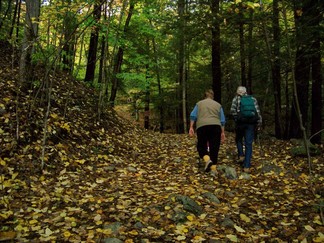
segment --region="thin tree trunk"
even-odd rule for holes
[[[212,41],[211,45],[212,53],[212,84],[214,95],[214,99],[219,102],[221,103],[222,97],[221,98],[221,93],[222,75],[221,68],[220,51],[221,53],[220,46],[221,41],[220,38],[220,21],[218,15],[219,15],[220,1],[218,0],[211,0],[211,12],[213,21],[212,22],[212,28],[211,32],[212,36]]]
[[[19,5],[19,0],[16,0],[14,12],[12,19],[12,23],[10,28],[9,37],[11,40],[12,38],[13,32],[15,27],[15,23],[17,22],[18,15],[17,17]]]
[[[145,99],[144,116],[144,127],[145,129],[149,129],[150,123],[150,77],[149,72],[150,74],[149,65],[147,62],[146,67],[146,80],[145,95]],[[146,43],[146,52],[148,56],[150,52],[149,44],[149,40],[147,38]]]
[[[245,49],[244,30],[244,23],[242,11],[242,7],[240,3],[240,11],[239,33],[240,52],[240,57],[241,75],[241,83],[244,87],[245,86],[247,85],[246,78],[246,64],[245,60],[246,56],[245,53]],[[248,91],[250,91],[249,89]]]
[[[312,163],[310,158],[310,154],[309,147],[307,141],[306,129],[305,128],[303,124],[303,120],[300,108],[298,96],[298,89],[294,71],[296,68],[294,65],[291,48],[289,38],[287,33],[287,43],[288,59],[290,62],[290,66],[292,71],[293,91],[294,101],[296,113],[301,131],[302,131],[302,136],[304,144],[305,149],[306,151],[309,168],[309,174],[312,174]],[[283,10],[284,20],[286,31],[288,30],[288,26],[286,12],[285,7]]]
[[[164,131],[164,112],[163,105],[164,107],[163,101],[164,103],[163,97],[161,85],[160,72],[158,56],[156,44],[154,37],[152,40],[153,52],[155,64],[155,71],[157,80],[158,90],[159,101],[158,101],[159,119],[159,129],[160,133],[163,133]],[[153,27],[151,20],[150,22],[151,26]]]
[[[312,6],[303,6],[303,1],[295,0],[295,14],[296,36],[296,46],[297,48],[295,60],[295,70],[294,68],[297,90],[300,91],[297,96],[303,123],[303,130],[308,122],[309,90],[310,68],[309,37],[309,33],[308,18],[306,14],[309,9],[307,8]],[[297,138],[302,138],[304,130],[302,132],[299,122],[296,100],[295,99],[292,108],[291,122],[290,131],[290,137]],[[299,15],[300,10],[302,10],[303,14]]]
[[[311,49],[312,55],[311,59],[312,91],[312,110],[311,135],[318,133],[312,137],[311,142],[319,144],[321,143],[321,132],[319,133],[322,129],[322,122],[323,96],[322,94],[323,90],[322,86],[323,84],[321,68],[321,48],[320,25],[321,17],[323,14],[323,3],[318,2],[320,1],[312,0],[313,4],[311,4],[310,15],[311,22],[310,23],[312,31],[312,36],[313,42],[311,45]]]
[[[118,74],[121,72],[121,67],[123,60],[123,47],[120,46],[118,49],[118,52],[115,59],[112,77],[112,82],[111,95],[109,101],[111,106],[113,107],[115,102],[115,99],[116,97],[119,84],[118,82],[119,82],[117,75]],[[128,15],[124,26],[124,37],[125,37],[128,30],[130,21],[132,16],[135,4],[134,0],[130,0],[130,3]]]
[[[179,85],[177,91],[177,95],[178,105],[176,113],[177,114],[176,118],[177,122],[177,133],[184,133],[184,126],[185,126],[184,122],[185,110],[184,111],[185,105],[183,104],[184,100],[185,92],[183,91],[185,84],[185,61],[186,63],[185,56],[185,22],[184,18],[185,10],[185,0],[179,0],[178,3],[178,20],[179,18],[178,27],[178,61],[179,59],[178,66],[178,83]]]
[[[249,12],[250,15],[248,27],[248,39],[247,43],[250,43],[248,47],[247,64],[247,82],[246,86],[248,91],[249,89],[251,95],[252,93],[253,95],[252,84],[252,70],[253,64],[252,66],[253,56],[253,45],[250,44],[253,43],[253,29],[254,25],[253,20],[253,10],[250,9]]]
[[[280,52],[280,37],[279,14],[279,0],[274,0],[273,3],[273,22],[272,20],[273,26],[273,54],[271,59],[272,61],[273,59],[271,69],[272,67],[272,75],[273,85],[275,104],[275,134],[276,138],[281,139],[282,137],[282,128],[281,123],[282,125],[281,116],[281,78],[280,71],[281,73]]]
[[[24,38],[22,44],[20,62],[20,67],[19,71],[20,81],[21,85],[25,88],[28,88],[30,80],[33,70],[31,62],[31,57],[38,34],[38,21],[33,21],[34,19],[38,20],[40,12],[40,4],[38,0],[26,0],[26,22],[24,34]]]
[[[72,73],[74,64],[73,62],[75,54],[75,31],[77,27],[77,21],[75,13],[71,12],[72,11],[67,11],[65,14],[64,19],[63,34],[64,38],[63,41],[62,56],[63,70],[65,70]],[[71,0],[69,0],[68,3],[71,3]]]
[[[94,81],[96,65],[97,57],[97,53],[99,34],[99,28],[98,23],[100,22],[101,14],[101,9],[102,5],[96,5],[98,4],[94,5],[93,17],[94,17],[95,24],[91,32],[89,48],[88,55],[88,59],[87,64],[86,73],[84,81],[92,83]]]

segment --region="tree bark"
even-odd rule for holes
[[[67,71],[72,73],[74,64],[73,62],[75,53],[75,31],[77,23],[76,22],[76,17],[74,13],[70,11],[67,11],[64,17],[64,24],[63,29],[64,41],[62,51],[63,49],[62,56],[63,70]]]
[[[100,22],[101,14],[101,4],[95,4],[94,6],[94,10],[93,15],[95,23],[91,32],[89,48],[88,55],[86,73],[84,81],[92,83],[94,81],[96,65],[97,57],[97,53],[99,34],[99,29],[98,23]]]
[[[282,137],[282,133],[281,106],[281,77],[280,72],[281,74],[280,52],[280,37],[279,14],[279,0],[274,0],[273,3],[273,17],[272,21],[273,27],[273,43],[272,62],[272,67],[271,65],[272,71],[273,89],[274,93],[274,97],[275,103],[274,102],[275,114],[275,134],[276,138],[281,139]]]
[[[121,45],[118,49],[118,52],[115,59],[112,77],[112,82],[111,95],[109,101],[111,106],[113,107],[114,105],[117,92],[119,84],[119,81],[117,75],[118,74],[121,72],[121,67],[123,60],[123,48]],[[128,30],[130,21],[132,16],[135,5],[135,4],[134,0],[131,0],[130,3],[128,15],[124,26],[124,37]]]
[[[37,0],[26,0],[26,23],[24,31],[24,38],[22,42],[21,54],[20,61],[20,67],[19,71],[20,81],[23,88],[28,88],[31,76],[33,72],[33,68],[31,62],[31,56],[34,50],[35,43],[38,35],[38,20],[40,12],[40,2]]]
[[[218,16],[219,14],[219,7],[220,1],[218,0],[211,0],[211,5],[210,3],[211,8],[212,18],[213,19],[212,24],[212,28],[211,32],[212,36],[212,41],[211,45],[212,51],[212,87],[214,94],[214,99],[220,103],[222,99],[221,94],[221,87],[222,79],[221,64],[220,55],[221,49],[220,42],[220,21]]]
[[[186,61],[185,54],[185,21],[184,17],[185,11],[185,0],[179,0],[178,3],[178,14],[179,18],[178,33],[178,51],[179,49],[178,56],[178,83],[179,85],[177,91],[178,108],[177,109],[177,133],[184,133],[185,130],[186,112],[185,98],[186,94],[185,90],[186,88],[186,81],[185,83],[186,75],[186,70],[185,65]]]
[[[295,61],[295,71],[296,87],[298,92],[297,97],[299,105],[303,123],[303,128],[308,122],[309,92],[310,66],[310,53],[309,48],[310,44],[309,33],[309,25],[308,18],[307,14],[311,6],[306,5],[307,0],[301,1],[295,0],[295,11],[296,39],[296,48],[297,46]],[[300,127],[298,116],[296,108],[296,105],[293,101],[290,128],[290,137],[295,138],[303,138],[303,132]]]
[[[323,84],[321,68],[321,47],[320,24],[322,19],[323,13],[323,7],[324,3],[319,0],[313,0],[310,4],[310,9],[309,13],[310,17],[310,22],[311,34],[313,41],[311,47],[312,56],[311,59],[312,88],[312,112],[311,133],[312,135],[317,133],[317,135],[314,135],[311,140],[312,143],[321,143],[322,125],[323,93],[322,95],[323,90],[322,85]]]
[[[245,52],[245,48],[244,29],[244,21],[243,19],[244,17],[242,13],[243,9],[242,8],[242,4],[240,3],[240,10],[239,17],[240,15],[239,30],[239,34],[240,52],[240,57],[241,75],[241,85],[245,86],[247,85],[246,78],[246,64],[245,59],[246,57]],[[248,91],[250,91],[249,89]]]

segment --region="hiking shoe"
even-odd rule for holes
[[[245,158],[245,156],[243,155],[241,155],[237,157],[237,162],[239,163],[243,163]]]
[[[212,161],[211,161],[209,156],[207,155],[206,154],[203,158],[205,162],[205,166],[204,170],[205,172],[209,172],[210,170],[211,165],[212,167]]]
[[[242,170],[246,173],[249,173],[250,172],[250,168],[245,168]]]
[[[205,172],[210,172],[212,164],[212,161],[210,160],[208,161],[207,161],[205,165],[205,170],[204,168]]]

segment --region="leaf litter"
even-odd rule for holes
[[[43,123],[46,106],[32,90],[17,96],[18,71],[12,69],[9,62],[1,61],[2,79],[0,86],[1,129],[0,188],[0,241],[23,242],[108,242],[113,239],[122,242],[206,242],[210,241],[233,242],[323,242],[323,158],[317,157],[313,159],[314,166],[313,175],[309,175],[305,158],[290,156],[291,142],[262,138],[262,149],[255,143],[251,174],[244,174],[235,160],[234,134],[228,132],[226,141],[221,146],[218,164],[210,174],[204,173],[202,164],[198,162],[195,138],[177,134],[161,134],[145,130],[129,121],[111,109],[105,109],[98,120],[95,114],[97,104],[95,91],[77,82],[65,74],[53,76],[54,84],[51,112],[49,117],[44,170],[40,166],[43,131]],[[220,166],[235,168],[238,177],[228,178]],[[19,139],[15,138],[17,125],[19,129]]]

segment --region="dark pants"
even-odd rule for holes
[[[218,159],[218,155],[220,146],[221,132],[221,126],[217,125],[206,125],[208,126],[203,126],[197,129],[197,139],[198,137],[197,150],[201,159],[205,155],[209,155],[214,165],[215,164],[216,164]],[[209,153],[207,150],[207,141],[209,145]]]
[[[253,140],[254,138],[255,124],[238,124],[236,128],[236,137],[235,141],[237,146],[238,156],[245,156],[243,163],[243,167],[245,168],[249,168],[251,167],[252,149]],[[245,148],[245,152],[243,148],[243,147],[243,143]],[[243,142],[243,137],[244,139],[244,144]]]

